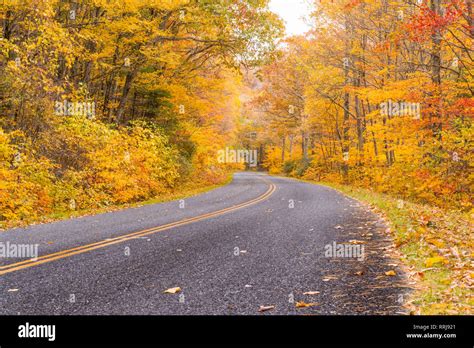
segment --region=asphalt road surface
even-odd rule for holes
[[[391,244],[381,219],[360,203],[327,187],[256,173],[236,173],[231,184],[184,200],[146,206],[0,232],[0,242],[14,244],[38,244],[39,255],[37,259],[0,258],[0,314],[16,315],[139,314],[185,315],[190,314],[251,315],[314,314],[395,314],[404,311],[399,306],[407,289],[398,263],[385,253]],[[326,250],[339,245],[364,246],[364,258],[349,256],[329,257]],[[163,291],[178,286],[182,290],[171,295]],[[384,275],[389,270],[395,270],[396,276]],[[299,302],[313,305],[305,307],[296,307]],[[259,312],[261,306],[271,307],[267,311]]]

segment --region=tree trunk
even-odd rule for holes
[[[282,165],[285,161],[285,150],[286,136],[283,136],[282,139]]]
[[[118,125],[122,124],[123,116],[128,98],[131,86],[136,74],[136,70],[135,70],[127,72],[125,83],[123,87],[122,94],[116,114],[116,121],[117,125]]]
[[[301,131],[302,143],[302,156],[304,160],[307,160],[308,158],[308,137],[306,132],[305,131]]]
[[[289,155],[290,159],[292,159],[293,143],[293,137],[295,136],[291,135],[289,137],[290,141],[289,148]]]
[[[472,0],[466,0],[467,16],[468,25],[470,30],[470,34],[471,38],[474,38],[474,20],[472,6]]]
[[[349,152],[349,122],[350,94],[345,87],[344,98],[343,124],[342,148],[343,156]],[[344,87],[350,86],[349,67],[351,63],[349,58],[350,52],[350,38],[352,34],[350,31],[349,17],[346,14],[345,23],[345,31],[346,35],[345,50],[344,75]],[[349,167],[347,161],[343,160],[342,170],[344,179],[347,183],[348,179],[348,175]]]
[[[441,33],[440,29],[436,27],[433,31],[431,38],[432,43],[431,56],[431,62],[432,66],[431,79],[433,83],[437,86],[436,90],[436,94],[433,99],[435,104],[435,112],[432,116],[432,131],[434,136],[441,137],[442,123],[441,110],[442,112],[441,99]],[[431,0],[430,7],[434,14],[439,16],[441,11],[441,0]]]

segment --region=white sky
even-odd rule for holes
[[[310,26],[304,21],[304,17],[308,17],[311,11],[311,0],[270,0],[270,7],[271,11],[277,13],[285,21],[286,25],[286,32],[288,36],[295,35],[299,35],[304,33],[310,29]]]

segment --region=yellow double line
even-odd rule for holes
[[[102,248],[129,240],[149,235],[158,232],[185,225],[210,218],[225,214],[229,212],[244,208],[263,201],[273,194],[276,189],[275,185],[269,182],[270,186],[268,190],[265,193],[258,197],[249,201],[224,209],[171,223],[144,230],[139,231],[113,238],[107,239],[97,242],[57,252],[45,255],[40,257],[2,266],[0,268],[0,276],[12,272],[31,267],[37,266],[41,264],[83,253]]]

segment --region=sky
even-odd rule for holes
[[[303,17],[308,16],[311,10],[310,1],[306,0],[270,0],[270,9],[274,12],[278,14],[286,23],[286,33],[288,36],[295,35],[299,35],[304,33],[310,29],[310,26],[304,21]]]

